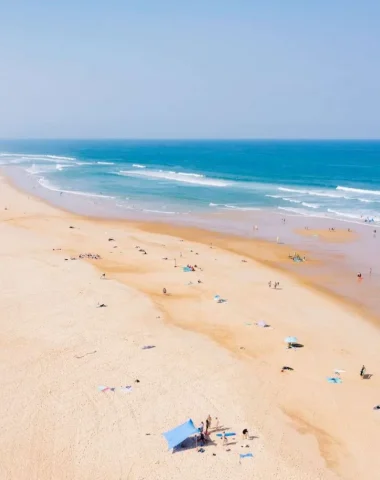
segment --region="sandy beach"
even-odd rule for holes
[[[380,413],[372,408],[379,403],[380,332],[376,316],[365,316],[356,307],[317,290],[297,272],[286,272],[280,265],[286,262],[289,246],[235,238],[194,229],[155,224],[88,218],[60,210],[13,188],[2,178],[0,182],[0,208],[2,313],[0,319],[1,392],[0,441],[0,478],[23,480],[103,479],[116,480],[171,479],[203,477],[312,480],[355,479],[378,480],[380,460],[376,450]],[[213,420],[209,441],[201,452],[193,446],[170,452],[162,434],[191,418],[197,426],[210,414]],[[221,429],[236,433],[225,447],[215,433],[215,417]],[[296,336],[301,347],[288,349],[284,337]],[[364,380],[359,374],[363,363],[372,377]],[[242,429],[249,429],[250,440],[242,440]],[[327,376],[340,379],[342,383],[328,383]],[[194,271],[184,272],[186,265],[197,266]],[[268,287],[268,282],[279,282],[279,288]],[[219,303],[213,299],[217,294],[227,302]],[[255,324],[262,321],[271,327],[261,328]],[[90,253],[101,258],[79,258]],[[254,458],[239,458],[250,452]],[[341,242],[351,241],[343,233]],[[281,372],[283,366],[294,370]]]

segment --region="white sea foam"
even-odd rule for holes
[[[113,162],[100,161],[96,162],[98,165],[112,165],[116,164]]]
[[[56,164],[56,167],[55,165],[56,170],[62,171],[66,168],[71,168],[75,166],[71,164]]]
[[[40,165],[32,164],[32,166],[26,169],[26,172],[32,175],[36,175],[38,174],[50,172],[55,170],[55,166],[53,165]]]
[[[211,207],[220,207],[223,209],[229,209],[243,211],[256,211],[261,210],[260,208],[256,207],[246,207],[233,205],[227,204],[218,204],[210,202],[209,205]]]
[[[225,207],[223,208],[236,210],[243,211],[256,211],[261,210],[260,208],[256,207],[241,207],[233,205],[229,205],[227,204],[222,206]]]
[[[328,191],[314,190],[296,189],[285,187],[278,187],[278,190],[290,193],[295,193],[299,195],[297,196],[304,195],[321,197],[332,198],[344,198],[348,199],[350,198],[344,196],[344,194],[335,193]],[[274,196],[272,197],[276,198],[278,197]],[[271,195],[266,195],[269,196]]]
[[[265,196],[267,197],[279,199],[280,198],[284,198],[280,195],[274,195],[266,194]]]
[[[201,176],[197,174],[185,174],[182,172],[169,171],[161,170],[146,170],[142,171],[128,170],[120,171],[115,173],[122,176],[137,177],[141,177],[149,179],[159,179],[180,182],[187,183],[195,185],[203,186],[222,187],[226,187],[230,184],[224,181]]]
[[[54,185],[49,181],[43,177],[41,177],[38,182],[41,186],[52,191],[69,194],[87,197],[102,198],[114,199],[115,197],[99,194],[95,194],[86,192],[78,191],[66,190],[62,189],[57,186]]]
[[[281,191],[293,193],[306,194],[309,192],[305,190],[303,190],[290,188],[284,187],[278,187],[278,190]]]
[[[301,202],[300,200],[296,200],[291,198],[284,197],[280,197],[282,200],[287,201],[293,203],[295,203],[300,204]]]
[[[175,214],[178,212],[166,211],[154,210],[148,209],[144,209],[141,211],[146,212],[152,213],[167,214]]]
[[[333,209],[328,209],[327,211],[336,215],[342,217],[358,220],[364,221],[369,219],[373,219],[375,221],[379,221],[380,219],[380,218],[376,216],[376,214],[371,213],[355,212],[357,213],[350,212],[352,213],[338,211]]]
[[[318,204],[309,203],[305,202],[302,202],[302,205],[306,207],[316,209],[320,208],[320,205]]]
[[[337,190],[354,193],[355,194],[359,194],[378,195],[376,196],[380,195],[380,190],[374,190],[360,189],[348,187],[338,186],[337,185],[336,190]]]
[[[5,153],[3,152],[4,153],[0,153],[0,157],[5,157],[14,158],[17,160],[24,161],[31,160],[29,161],[37,160],[41,160],[58,162],[63,161],[73,161],[77,160],[73,157],[72,157],[53,155],[28,154]],[[15,163],[17,162],[12,162]]]
[[[138,168],[145,169],[146,167],[145,165],[137,164],[133,164],[132,166],[136,168]]]

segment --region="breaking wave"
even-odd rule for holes
[[[186,173],[180,172],[160,170],[146,170],[142,171],[128,170],[123,170],[114,173],[118,175],[130,177],[140,177],[150,179],[158,179],[179,182],[187,183],[200,186],[227,187],[231,183],[221,180],[209,178],[199,174]]]

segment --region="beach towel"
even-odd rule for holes
[[[342,383],[342,379],[337,377],[327,377],[327,380],[329,383],[336,384]]]
[[[122,386],[121,388],[120,386],[120,391],[125,392],[123,393],[128,393],[132,391],[132,386]]]
[[[257,322],[256,325],[257,326],[263,328],[269,327],[268,323],[267,325],[266,322],[261,320],[262,321]]]
[[[253,458],[253,454],[251,453],[247,453],[243,454],[239,454],[240,458]]]
[[[99,387],[98,385],[98,388],[101,392],[105,393],[106,391],[110,391],[114,392],[115,391],[115,387],[111,387],[100,385]]]
[[[215,294],[214,299],[217,303],[226,303],[227,301],[227,300],[220,297],[220,295],[216,295]]]
[[[226,432],[225,435],[227,437],[236,436],[236,433],[232,432]],[[217,437],[221,437],[224,435],[221,433],[217,433],[216,435]]]
[[[183,272],[190,272],[194,271],[190,268],[186,266],[187,267],[183,267]]]

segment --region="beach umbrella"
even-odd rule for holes
[[[297,337],[291,336],[289,336],[284,339],[284,342],[289,344],[293,344],[298,342]]]

